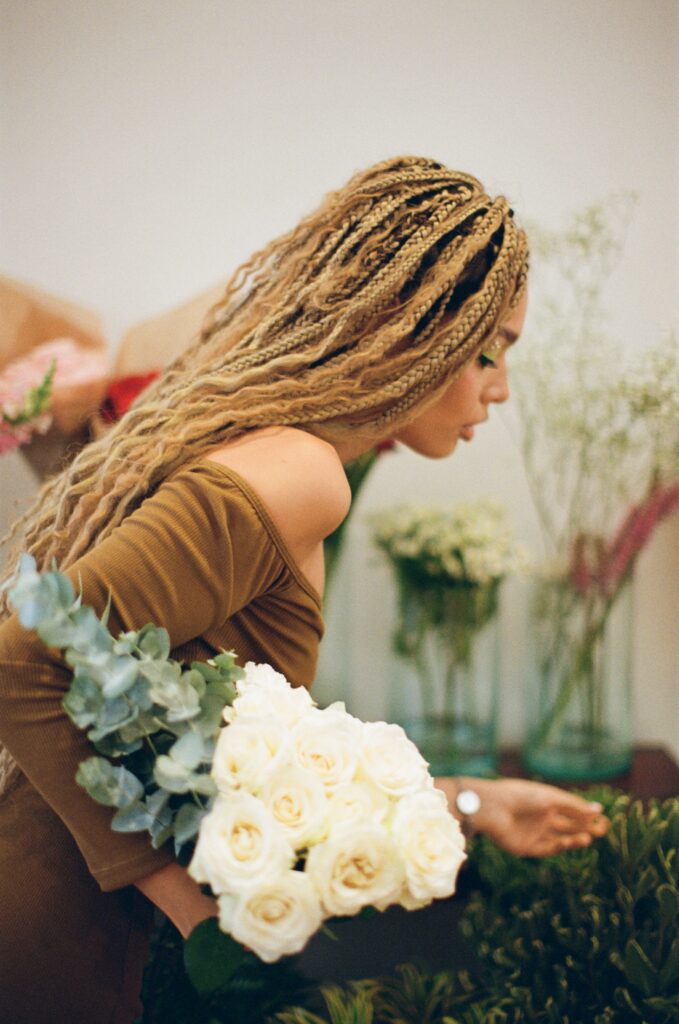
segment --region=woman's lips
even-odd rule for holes
[[[460,430],[460,437],[465,441],[471,441],[474,436],[474,425],[464,425]]]

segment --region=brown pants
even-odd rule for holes
[[[153,908],[133,886],[106,894],[98,888],[68,830],[21,773],[0,798],[0,1024],[130,1024],[141,1013],[140,992]]]

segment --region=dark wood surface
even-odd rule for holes
[[[645,801],[652,797],[663,799],[679,796],[679,765],[667,751],[660,747],[640,746],[635,749],[631,771],[625,775],[606,780],[605,784],[626,791],[632,796]],[[510,748],[501,753],[498,768],[501,775],[513,777],[533,778],[523,767],[518,749]],[[560,781],[556,784],[568,788],[587,788],[589,784],[583,780],[571,782]]]

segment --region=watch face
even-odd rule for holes
[[[456,801],[456,805],[461,814],[466,815],[471,815],[477,812],[480,807],[480,799],[477,793],[472,790],[461,790],[457,796]]]

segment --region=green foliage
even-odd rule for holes
[[[252,954],[246,954],[240,949],[238,969],[222,988],[199,995],[185,968],[189,949],[171,923],[165,921],[156,933],[152,944],[153,954],[145,973],[142,995],[144,1012],[137,1024],[261,1024],[290,1003],[302,1004],[307,996],[308,983],[296,969],[294,957],[272,964],[264,964]],[[192,935],[192,939],[207,939],[207,948],[202,951],[210,957],[211,934],[198,935],[200,925]],[[234,942],[214,927],[214,937],[223,952],[223,943]],[[200,941],[193,948],[198,960],[202,957]],[[207,977],[206,989],[212,988]]]
[[[679,907],[679,798],[647,807],[606,789],[589,793],[587,798],[600,800],[613,823],[607,836],[591,847],[542,860],[522,859],[503,852],[481,836],[472,845],[469,868],[475,881],[460,926],[470,947],[477,950],[479,965],[473,976],[452,968],[436,975],[408,964],[398,967],[394,976],[366,982],[360,990],[350,983],[344,991],[324,989],[328,1015],[320,1016],[289,1008],[274,1018],[277,1024],[357,1024],[373,1020],[382,1024],[600,1024],[672,1024],[679,1021],[679,935],[676,930]]]
[[[54,376],[57,366],[57,361],[53,359],[41,382],[36,386],[28,390],[24,397],[23,406],[14,416],[2,409],[0,419],[12,427],[22,426],[30,423],[46,411],[50,401]]]
[[[115,831],[149,831],[154,848],[173,838],[176,854],[194,839],[215,787],[209,773],[224,707],[235,699],[235,682],[242,674],[232,652],[222,652],[207,662],[185,667],[170,658],[170,640],[166,630],[150,624],[113,638],[107,627],[108,608],[100,619],[91,607],[83,606],[67,577],[57,572],[37,573],[34,558],[23,556],[17,577],[9,583],[9,598],[23,626],[34,629],[46,644],[63,650],[66,663],[73,668],[73,679],[62,706],[77,727],[84,730],[101,757],[93,757],[80,764],[76,779],[98,803],[117,808],[111,824]]]

